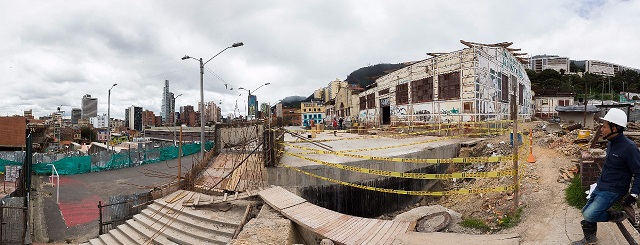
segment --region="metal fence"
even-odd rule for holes
[[[27,225],[28,211],[27,207],[24,207],[24,197],[12,197],[10,198],[4,198],[0,203],[0,244],[25,244],[25,237],[27,229]]]
[[[135,215],[140,213],[153,199],[150,192],[145,192],[141,193],[136,193],[128,195],[120,195],[109,197],[109,203],[103,205],[101,201],[98,203],[99,213],[99,235],[105,234],[110,230],[115,228],[119,225],[124,223]]]

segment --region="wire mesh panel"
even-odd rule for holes
[[[24,244],[24,240],[27,228],[26,226],[27,214],[27,209],[24,205],[24,199],[21,197],[14,197],[12,198],[4,198],[0,204],[0,244]]]

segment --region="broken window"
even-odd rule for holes
[[[408,104],[408,83],[404,83],[396,86],[396,103],[397,105]]]
[[[503,74],[501,77],[502,77],[501,92],[502,90],[501,96],[502,94],[501,99],[503,102],[507,102],[509,100],[508,95],[509,97],[509,88],[508,84],[509,84],[508,76],[507,76]]]
[[[520,84],[519,85],[518,89],[519,93],[518,91],[519,101],[519,105],[523,105],[524,103],[524,95],[523,93],[524,89],[524,85]]]
[[[412,103],[424,102],[433,101],[433,77],[430,77],[419,80],[413,81],[411,83],[411,93]]]
[[[375,106],[375,93],[374,93],[367,95],[366,104],[367,102],[367,109],[370,109],[375,108],[376,104]]]
[[[444,74],[438,76],[438,89],[439,99],[445,100],[450,99],[460,98],[460,86],[461,82],[460,77],[460,72],[454,72],[450,73]]]

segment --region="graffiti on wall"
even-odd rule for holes
[[[391,107],[391,115],[394,116],[406,116],[407,114],[407,110],[406,105],[400,105],[402,106],[394,105],[392,106]]]

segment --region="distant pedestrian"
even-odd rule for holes
[[[344,120],[343,117],[340,117],[338,122],[339,126],[339,129],[342,130],[343,128],[343,124]]]
[[[338,125],[338,123],[335,117],[334,117],[332,121],[332,123],[333,129],[337,129]]]

